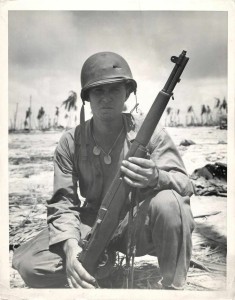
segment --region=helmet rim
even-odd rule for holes
[[[106,79],[97,81],[90,84],[85,87],[81,90],[81,99],[84,101],[88,101],[89,103],[89,99],[87,95],[88,92],[91,88],[103,85],[115,83],[120,83],[122,82],[126,84],[131,84],[131,86],[129,94],[130,94],[133,92],[135,93],[137,86],[136,82],[134,79],[126,78],[109,78],[111,79]]]

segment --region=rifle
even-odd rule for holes
[[[97,271],[99,259],[108,245],[116,228],[117,228],[120,218],[119,216],[124,205],[132,188],[123,180],[120,167],[115,177],[102,202],[94,225],[92,228],[90,233],[83,243],[83,250],[79,255],[78,259],[86,270],[92,275],[97,278],[99,278]],[[171,60],[175,65],[163,89],[160,91],[151,107],[140,128],[135,139],[132,144],[125,158],[126,161],[130,157],[144,157],[146,153],[146,147],[171,97],[173,97],[173,91],[176,85],[180,81],[180,77],[189,59],[186,55],[186,51],[183,51],[178,57],[172,55]]]

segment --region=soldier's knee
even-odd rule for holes
[[[26,284],[27,285],[30,287],[38,287],[34,285],[37,284],[38,280],[37,279],[37,275],[34,267],[34,263],[32,259],[28,257],[28,259],[24,259],[18,264],[17,268],[16,268],[19,273]],[[14,263],[13,266],[14,268]]]
[[[25,259],[22,261],[18,269],[18,271],[26,284],[27,285],[32,288],[40,288],[45,287],[45,284],[47,280],[46,277],[47,277],[45,273],[44,275],[44,272],[40,272],[38,267],[39,263],[36,258],[32,256],[31,258]]]
[[[155,224],[155,221],[162,222],[167,225],[167,227],[175,228],[176,229],[180,227],[181,225],[180,209],[179,206],[177,199],[172,191],[173,190],[165,190],[161,191],[151,200],[150,205],[150,213],[151,219]]]
[[[40,272],[40,267],[43,263],[43,261],[40,262],[38,257],[35,255],[30,255],[30,253],[29,252],[27,256],[21,256],[21,258],[19,261],[16,257],[15,261],[13,258],[13,266],[19,273],[26,284],[28,286],[32,288],[44,288],[47,280],[47,274],[41,270]]]

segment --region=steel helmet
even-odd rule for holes
[[[91,56],[87,59],[83,65],[81,72],[81,86],[82,88],[81,93],[81,97],[83,101],[89,101],[87,94],[87,91],[91,88],[99,85],[117,82],[124,82],[128,85],[129,89],[129,93],[136,92],[137,84],[135,80],[133,79],[132,74],[130,68],[128,64],[124,59],[124,58],[117,54],[112,52],[100,52]]]

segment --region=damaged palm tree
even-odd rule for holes
[[[176,126],[180,126],[181,125],[180,118],[180,109],[177,109],[176,112]]]
[[[193,106],[189,106],[187,110],[186,121],[186,125],[188,126],[192,126],[197,125],[198,121],[197,123],[197,119],[194,111]]]
[[[207,115],[206,117],[207,113],[207,110],[205,105],[203,104],[201,107],[201,125],[206,125],[207,123]]]
[[[43,130],[44,128],[44,123],[45,111],[43,107],[42,106],[39,110],[37,118],[38,120],[38,126],[39,130]]]
[[[220,110],[224,110],[224,111],[227,115],[227,103],[226,98],[224,98],[222,104],[220,106]]]
[[[60,108],[56,106],[56,109],[54,121],[54,127],[57,128],[58,126],[59,112],[60,114],[59,109]]]
[[[220,99],[215,97],[215,104],[213,110],[214,121],[214,125],[219,125],[220,115],[221,111],[220,110],[220,106],[221,102]]]
[[[210,106],[208,104],[207,106],[207,111],[206,109],[207,113],[207,125],[212,125],[213,123],[213,119]]]
[[[30,130],[31,128],[31,122],[30,120],[32,112],[30,106],[26,112],[26,114],[24,124],[24,129],[26,130]]]
[[[222,104],[220,106],[220,113],[221,113],[220,117],[220,121],[219,123],[220,129],[227,129],[227,102],[225,98],[224,97]]]
[[[171,107],[167,107],[166,112],[165,122],[165,126],[167,126],[171,123],[171,119],[170,122],[168,120],[171,114],[172,110],[172,108]]]
[[[72,111],[77,111],[77,104],[76,106],[77,100],[77,93],[73,91],[70,91],[69,94],[68,98],[64,101],[63,101],[61,106],[64,106],[65,109],[68,113],[68,119],[67,123],[66,128],[70,128],[71,127],[72,119]],[[75,114],[74,120],[76,123],[76,116]]]

